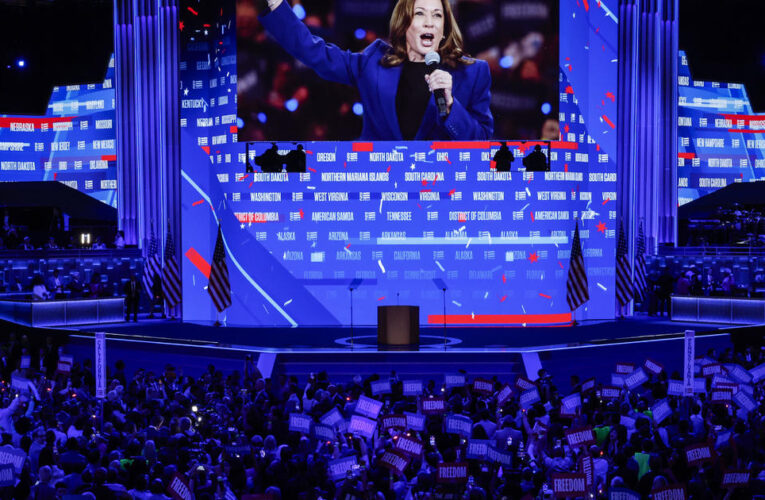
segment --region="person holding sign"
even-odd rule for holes
[[[470,58],[464,54],[462,36],[451,9],[451,2],[444,0],[398,0],[391,16],[389,42],[376,40],[360,53],[345,51],[312,34],[283,0],[255,0],[263,26],[286,51],[326,79],[356,87],[361,97],[363,108],[363,127],[360,140],[422,140],[431,139],[454,140],[486,140],[493,135],[493,117],[489,109],[491,80],[488,63]]]

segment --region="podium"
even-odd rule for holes
[[[377,332],[378,342],[378,349],[383,350],[416,350],[419,344],[419,306],[378,306],[377,312],[378,320],[378,328]]]

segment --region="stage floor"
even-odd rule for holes
[[[665,318],[640,317],[613,321],[590,321],[567,327],[451,327],[421,327],[419,351],[486,352],[517,352],[584,345],[593,345],[681,335],[688,328],[699,334],[726,331],[732,325],[673,322]],[[137,322],[106,325],[85,325],[76,329],[83,332],[103,331],[114,335],[138,339],[162,341],[166,340],[231,347],[268,352],[326,352],[377,351],[377,330],[373,327],[342,328],[332,327],[267,328],[263,327],[217,327],[210,324],[184,323],[177,320],[141,319]]]

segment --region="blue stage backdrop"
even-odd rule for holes
[[[735,182],[749,182],[765,179],[765,114],[754,114],[744,84],[699,81],[693,79],[685,52],[680,50],[679,74],[678,173],[678,201],[682,205]]]
[[[117,179],[115,118],[114,61],[112,56],[105,79],[102,83],[63,86],[54,87],[45,116],[40,117],[0,115],[0,181],[60,181],[116,208]]]
[[[565,296],[572,232],[579,219],[591,301],[577,313],[577,319],[614,317],[614,262],[616,231],[615,109],[617,24],[606,3],[561,3],[560,121],[562,140],[542,145],[550,160],[551,172],[523,172],[521,161],[536,143],[509,142],[516,159],[510,174],[493,171],[491,162],[500,142],[306,142],[307,173],[246,172],[247,150],[252,158],[270,148],[270,143],[237,143],[235,53],[232,4],[206,14],[184,4],[181,64],[182,100],[182,183],[184,320],[211,321],[217,317],[206,288],[218,225],[223,227],[233,304],[224,314],[228,324],[273,326],[350,325],[351,285],[358,288],[353,293],[354,324],[375,325],[377,305],[419,304],[421,324],[442,324],[445,297],[447,324],[514,325],[569,323],[572,317]],[[281,153],[295,149],[294,143],[276,143]]]

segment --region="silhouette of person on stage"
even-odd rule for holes
[[[549,171],[549,167],[547,161],[547,157],[542,153],[540,145],[536,145],[533,152],[526,156],[523,160],[523,164],[526,168],[526,171]]]
[[[501,172],[509,172],[511,169],[511,165],[515,158],[513,154],[508,147],[506,142],[501,142],[501,146],[499,150],[494,154],[493,160],[495,164],[496,171]]]
[[[306,154],[302,145],[299,144],[296,150],[290,151],[286,156],[286,168],[287,172],[303,173],[306,172]]]
[[[263,172],[275,173],[282,172],[282,168],[284,163],[284,157],[278,153],[278,149],[276,144],[272,142],[272,147],[264,152],[264,153],[255,157],[255,163],[260,166]]]

